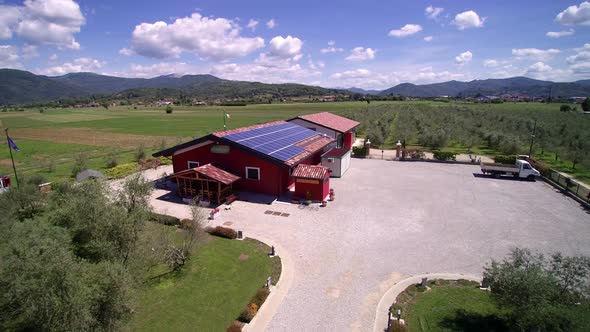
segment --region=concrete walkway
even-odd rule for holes
[[[420,283],[423,278],[428,278],[428,280],[442,279],[447,280],[456,280],[463,279],[472,281],[481,282],[481,277],[459,274],[454,274],[450,273],[448,274],[426,274],[409,277],[397,283],[388,290],[383,296],[377,305],[374,328],[373,327],[373,332],[384,332],[387,328],[388,310],[394,302],[398,295],[411,285]]]

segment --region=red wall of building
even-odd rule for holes
[[[343,147],[346,148],[351,149],[354,143],[354,134],[352,130],[344,134],[344,138]]]
[[[329,171],[323,180],[318,180],[296,179],[295,182],[295,197],[302,199],[307,199],[307,192],[310,192],[312,195],[312,199],[317,201],[321,201],[325,199],[329,192]],[[316,184],[306,183],[310,181],[317,182]]]
[[[214,143],[208,145],[187,151],[173,156],[173,162],[174,172],[178,172],[188,168],[188,161],[199,162],[200,166],[210,163],[214,164],[241,177],[234,185],[235,190],[264,193],[278,196],[287,190],[287,188],[292,181],[289,175],[289,169],[281,167],[254,156],[231,147],[228,154],[223,154],[213,153],[209,150]],[[246,166],[260,168],[260,180],[256,180],[246,179]]]

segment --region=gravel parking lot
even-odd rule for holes
[[[267,327],[268,331],[372,331],[377,302],[389,287],[408,276],[427,273],[454,273],[480,275],[484,264],[492,258],[502,259],[513,246],[527,247],[545,252],[561,251],[566,254],[590,254],[590,215],[572,200],[557,192],[544,182],[530,182],[507,179],[495,179],[476,176],[480,171],[478,166],[354,159],[348,172],[340,179],[331,179],[331,185],[336,191],[336,200],[324,208],[301,208],[295,205],[276,202],[271,205],[235,202],[231,211],[222,211],[221,217],[210,224],[225,224],[244,231],[246,236],[260,236],[278,243],[289,252],[294,264],[294,278],[291,288]],[[268,210],[290,214],[286,217],[264,214]],[[173,207],[168,213],[185,213]]]

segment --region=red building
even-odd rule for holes
[[[227,175],[222,172],[231,173],[240,179],[232,179],[231,188],[240,191],[263,193],[278,196],[296,184],[292,173],[298,165],[316,165],[320,163],[322,154],[329,150],[328,146],[335,142],[334,138],[290,122],[276,121],[247,127],[215,132],[200,138],[154,153],[154,157],[164,156],[172,159],[175,175],[178,180],[179,194],[190,197],[196,193],[223,201],[227,195]],[[214,166],[213,171],[206,174],[199,167],[210,164]],[[184,172],[192,168],[195,172]],[[323,191],[323,185],[317,189]]]

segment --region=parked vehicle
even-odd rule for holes
[[[508,164],[488,163],[481,163],[481,169],[482,173],[487,174],[493,175],[494,177],[498,177],[502,175],[512,175],[510,176],[526,179],[532,181],[534,181],[536,177],[540,176],[540,172],[531,166],[527,161],[523,160],[516,160],[516,163],[513,165]]]
[[[4,192],[8,191],[11,185],[10,177],[8,176],[0,176],[0,193],[4,193]]]

